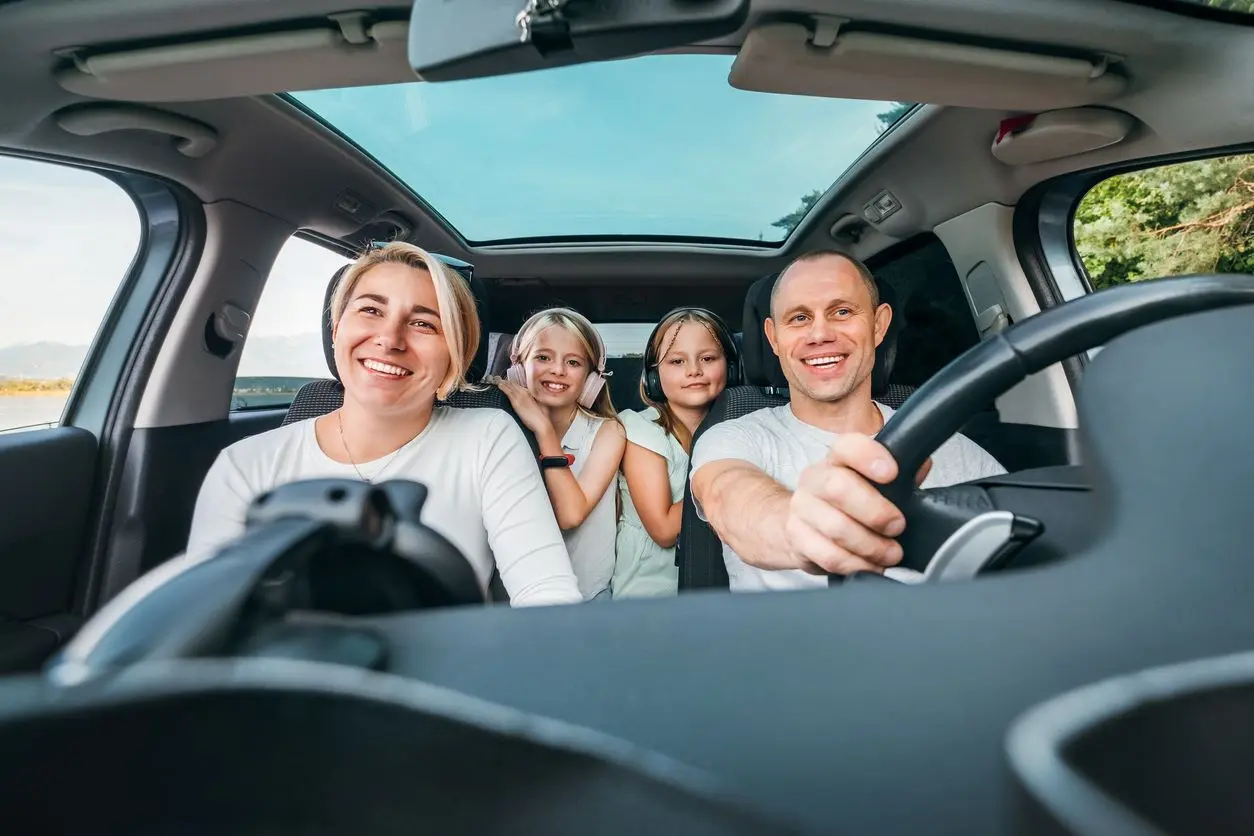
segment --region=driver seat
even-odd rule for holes
[[[694,445],[704,431],[715,424],[744,416],[760,409],[788,404],[788,384],[777,357],[765,337],[764,324],[770,313],[770,294],[778,273],[761,278],[749,287],[745,300],[741,354],[745,384],[725,389],[716,400],[694,436]],[[679,571],[679,589],[728,588],[729,581],[722,553],[722,544],[712,527],[698,516],[691,495],[691,464],[685,490],[680,535],[676,549],[676,561]],[[896,297],[889,285],[877,280],[881,300],[893,307],[893,317],[886,335],[876,352],[872,376],[872,398],[896,410],[915,391],[915,387],[889,382],[896,356],[898,339],[906,324],[896,305]]]

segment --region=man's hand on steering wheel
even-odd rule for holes
[[[897,476],[897,464],[884,446],[870,437],[855,433],[839,435],[825,459],[810,466],[803,471],[790,501],[785,528],[785,546],[799,567],[810,573],[846,575],[861,571],[880,572],[902,561],[902,549],[893,538],[904,530],[905,519],[902,513],[874,484],[890,484]],[[915,477],[919,485],[930,470],[931,462],[929,458]]]

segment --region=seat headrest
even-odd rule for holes
[[[747,291],[744,309],[742,359],[745,382],[750,385],[777,388],[787,388],[788,384],[778,359],[765,336],[764,323],[770,315],[770,295],[778,274],[772,274],[753,283]],[[902,312],[896,305],[896,296],[891,287],[877,279],[876,284],[882,301],[893,309],[893,317],[884,339],[877,350],[872,376],[872,394],[877,397],[887,389],[897,352],[898,337],[905,324]]]
[[[467,381],[478,381],[483,377],[487,364],[489,324],[489,310],[486,285],[474,276],[472,265],[447,256],[431,254],[466,279],[474,296],[480,324],[480,338],[478,347],[467,374]],[[322,320],[322,341],[325,359],[332,378],[339,379],[335,364],[332,340],[331,300],[336,286],[343,274],[351,265],[345,265],[334,273],[325,290]]]

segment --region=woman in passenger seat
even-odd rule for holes
[[[625,411],[619,415],[628,437],[618,488],[623,509],[618,529],[612,590],[614,597],[644,597],[676,595],[679,574],[675,562],[675,546],[680,530],[686,477],[693,436],[713,402],[728,384],[738,382],[739,362],[735,343],[729,330],[718,316],[701,308],[680,308],[666,315],[651,334],[646,345],[640,388],[642,398],[651,407],[641,412]]]
[[[594,326],[581,313],[561,307],[538,312],[526,321],[513,340],[507,377],[495,381],[510,401],[518,417],[535,434],[540,454],[539,461],[557,522],[563,533],[572,565],[584,600],[608,599],[615,562],[616,502],[611,486],[620,465],[626,437],[618,420],[606,384],[604,343]]]
[[[243,439],[222,451],[208,472],[196,503],[186,558],[205,559],[243,532],[247,508],[256,497],[284,483],[315,478],[350,478],[369,482],[403,479],[424,483],[429,490],[422,521],[448,538],[467,557],[486,591],[495,565],[513,605],[577,603],[583,599],[524,433],[504,411],[485,409],[457,409],[435,403],[461,387],[479,341],[480,327],[472,294],[463,278],[421,249],[403,242],[369,249],[343,273],[330,301],[335,365],[344,387],[343,406],[338,410]]]

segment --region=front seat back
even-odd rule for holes
[[[745,382],[742,386],[728,387],[716,400],[694,436],[694,444],[708,428],[724,421],[738,418],[764,408],[788,404],[788,383],[778,359],[765,336],[764,324],[770,313],[770,296],[777,274],[762,278],[749,287],[745,300],[741,357]],[[691,478],[686,483],[680,535],[676,551],[680,589],[726,588],[729,582],[720,541],[711,526],[698,517],[691,495]],[[894,306],[894,315],[884,339],[877,349],[872,378],[872,397],[896,410],[913,391],[914,387],[889,383],[896,356],[897,340],[906,323]],[[896,298],[888,284],[876,282],[882,301],[893,307]]]

